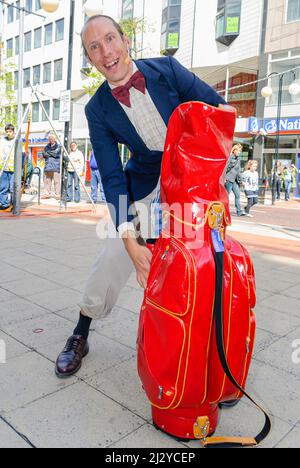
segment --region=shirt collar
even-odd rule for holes
[[[132,61],[133,67],[133,71],[131,76],[133,76],[138,70],[138,68],[134,61]],[[113,85],[108,82],[109,87],[113,90],[114,89],[118,87],[119,86]]]

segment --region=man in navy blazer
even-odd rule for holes
[[[129,56],[130,43],[120,27],[112,18],[101,15],[92,18],[87,22],[82,32],[82,40],[86,55],[92,65],[96,67],[107,79],[87,105],[86,111],[91,141],[114,224],[119,234],[113,239],[107,239],[104,247],[91,272],[82,302],[79,322],[56,364],[56,373],[58,377],[67,377],[77,372],[81,365],[82,359],[89,351],[87,340],[92,319],[98,319],[107,315],[115,305],[121,290],[126,284],[131,273],[135,267],[139,284],[145,289],[151,262],[151,254],[147,248],[138,242],[130,209],[132,203],[142,200],[148,208],[159,181],[163,151],[168,122],[174,110],[182,103],[190,101],[201,101],[217,107],[226,103],[213,89],[185,68],[174,57],[169,57],[132,61]],[[132,155],[124,170],[119,152],[118,144],[126,144]]]

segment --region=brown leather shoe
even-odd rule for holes
[[[80,369],[82,365],[82,360],[89,352],[89,346],[88,341],[79,335],[72,335],[68,340],[64,349],[57,359],[56,363],[55,372],[57,377],[62,378],[67,378],[77,373]]]

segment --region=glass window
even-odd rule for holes
[[[62,59],[54,62],[54,81],[61,81],[63,78],[63,61]]]
[[[11,58],[13,55],[13,39],[9,39],[8,41],[7,39],[6,46],[7,52],[6,54],[7,58]]]
[[[24,70],[23,85],[24,88],[28,88],[30,87],[31,75],[31,70],[32,69],[28,68]]]
[[[43,104],[44,107],[46,112],[47,112],[48,116],[50,115],[50,100],[46,101],[44,101]],[[43,122],[48,120],[46,115],[44,111],[42,111],[42,120]]]
[[[14,87],[16,91],[18,89],[19,79],[19,73],[20,72],[16,71],[14,73]]]
[[[15,39],[15,55],[19,55],[19,52],[20,40],[18,35]]]
[[[58,99],[54,100],[53,101],[53,120],[59,120],[60,114],[60,100]]]
[[[40,0],[35,0],[35,11],[37,11],[41,9],[41,5]]]
[[[39,122],[40,112],[40,105],[37,101],[37,103],[33,103],[32,108],[32,122]]]
[[[41,47],[42,45],[42,28],[37,28],[39,29],[35,29],[34,34],[34,48],[36,49]]]
[[[48,45],[52,43],[53,39],[53,25],[52,23],[45,26],[45,45]]]
[[[134,4],[134,0],[123,0],[122,7],[122,19],[129,19],[133,18]]]
[[[281,97],[283,105],[290,104],[295,104],[300,103],[300,94],[292,96],[289,92],[289,88],[291,84],[295,81],[300,85],[300,68],[296,67],[300,67],[300,58],[294,58],[292,59],[284,60],[275,62],[271,62],[271,68],[270,72],[281,73],[296,68],[294,72],[295,73],[290,72],[285,74],[283,79],[282,92],[282,97]],[[270,79],[269,84],[273,90],[273,93],[268,103],[270,105],[277,105],[279,96],[279,76],[275,76]]]
[[[31,32],[27,32],[24,37],[24,52],[26,52],[31,51],[32,47],[32,34]]]
[[[14,8],[12,6],[8,6],[7,11],[7,23],[9,24],[13,22],[14,22]]]
[[[42,66],[38,65],[34,67],[33,68],[33,85],[36,85],[41,83],[41,67]]]
[[[287,17],[287,22],[298,21],[300,20],[300,0],[288,0]]]
[[[16,11],[16,20],[19,20],[20,18],[20,10],[18,9],[14,10]],[[19,0],[16,2],[16,6],[20,8],[20,0]]]
[[[43,77],[43,82],[46,83],[50,83],[51,81],[52,76],[51,71],[51,62],[44,64]]]
[[[26,13],[27,15],[31,13],[30,12],[34,11],[32,9],[32,0],[26,0],[25,9],[27,10]]]
[[[64,39],[64,19],[60,19],[62,20],[56,21],[56,39],[55,37],[56,42],[60,41]]]

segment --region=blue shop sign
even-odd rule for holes
[[[300,117],[284,118],[284,117],[280,119],[279,130],[278,129],[278,123],[276,118],[271,119],[267,119],[261,120],[255,117],[251,117],[249,120],[248,129],[249,133],[258,133],[263,128],[268,134],[277,133],[278,131],[282,132],[295,133],[300,133]]]

